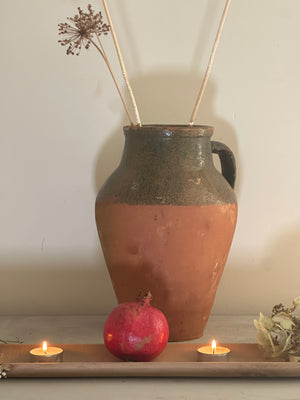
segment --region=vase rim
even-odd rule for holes
[[[211,137],[213,133],[214,127],[207,125],[197,125],[189,126],[191,125],[169,124],[147,124],[140,126],[134,126],[128,125],[123,127],[124,134],[153,134],[157,133],[161,136],[168,137],[175,135],[181,136],[204,137]]]

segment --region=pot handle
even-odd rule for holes
[[[211,145],[212,153],[215,153],[219,156],[221,164],[222,174],[225,178],[232,188],[234,188],[235,181],[236,177],[236,166],[234,154],[232,152],[229,148],[229,147],[224,144],[220,142],[215,141],[211,141]]]

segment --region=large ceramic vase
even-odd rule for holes
[[[213,128],[208,126],[146,125],[142,127],[124,127],[125,145],[120,165],[107,180],[99,192],[96,202],[96,220],[100,239],[104,255],[118,302],[134,301],[140,292],[151,291],[153,297],[152,305],[162,310],[166,316],[169,324],[171,341],[178,341],[196,338],[201,336],[208,320],[218,286],[231,245],[237,218],[237,204],[233,188],[235,177],[235,162],[232,152],[222,143],[211,141]],[[214,167],[212,153],[218,153],[221,162],[222,174]]]

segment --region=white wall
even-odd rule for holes
[[[57,44],[57,24],[76,12],[76,7],[88,4],[77,0],[46,0],[2,1],[0,19],[1,40],[0,143],[0,314],[41,313],[49,314],[106,313],[116,304],[99,245],[94,218],[94,201],[101,184],[118,163],[123,143],[122,127],[127,121],[116,91],[101,58],[93,49],[76,57],[66,56],[63,48]],[[239,206],[239,218],[235,238],[213,311],[226,314],[269,312],[273,304],[281,301],[287,303],[300,292],[300,185],[299,180],[300,158],[299,109],[300,103],[299,0],[232,0],[207,90],[196,123],[215,125],[214,139],[225,142],[236,154],[238,166],[237,194]],[[204,73],[225,0],[108,0],[112,15],[144,123],[187,123]],[[114,55],[111,41],[106,37],[105,44],[109,54]],[[100,0],[92,2],[98,9]],[[113,57],[114,69],[119,69]]]

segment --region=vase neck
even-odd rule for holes
[[[127,127],[124,129],[125,135],[125,144],[121,164],[133,165],[137,168],[140,164],[150,163],[158,168],[189,169],[198,169],[206,166],[213,165],[210,136],[212,135],[212,128],[208,127],[191,128],[187,127],[148,126],[139,128],[131,128]]]

